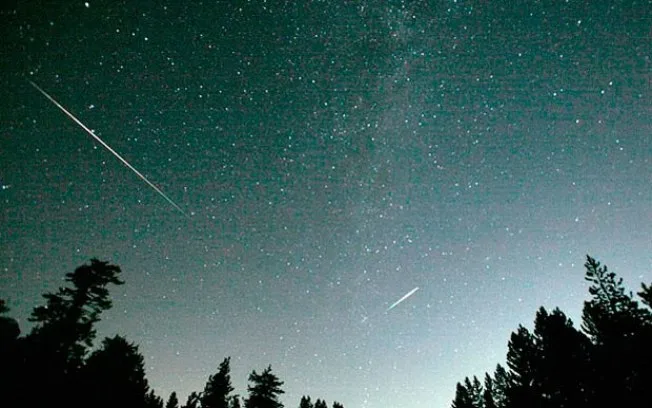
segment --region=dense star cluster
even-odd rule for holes
[[[607,260],[630,285],[649,280],[652,258],[649,221],[652,217],[652,44],[649,1],[538,1],[520,2],[441,0],[295,1],[92,1],[22,2],[0,9],[0,79],[4,96],[0,102],[0,292],[24,331],[31,326],[27,319],[42,293],[56,291],[65,273],[95,257],[120,266],[125,284],[111,291],[113,306],[98,323],[99,336],[118,334],[139,345],[150,386],[164,396],[175,390],[182,401],[202,387],[219,362],[229,355],[235,393],[245,395],[249,369],[271,365],[284,383],[282,401],[291,408],[305,395],[324,396],[350,408],[449,406],[458,381],[473,373],[491,372],[505,357],[509,335],[519,323],[531,322],[538,307],[559,307],[577,322],[586,292],[582,264],[586,253]],[[32,86],[31,81],[53,97],[183,210],[182,214]]]

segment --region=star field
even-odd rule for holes
[[[586,292],[582,264],[587,252],[607,264],[633,288],[650,277],[652,201],[652,46],[650,1],[577,2],[573,1],[491,2],[437,1],[167,2],[24,2],[1,8],[0,72],[4,96],[0,102],[0,292],[26,333],[30,309],[42,303],[39,296],[60,286],[64,275],[94,256],[121,266],[126,284],[111,291],[115,304],[100,322],[100,337],[118,333],[139,344],[146,361],[148,382],[161,397],[200,391],[223,357],[230,356],[235,392],[245,395],[247,373],[271,365],[284,384],[286,407],[297,407],[302,394],[341,402],[350,408],[450,406],[456,382],[504,363],[509,334],[520,324],[530,325],[539,306],[560,307],[577,323]],[[190,217],[181,214],[28,83],[38,84],[177,203]],[[420,289],[390,311],[388,307],[415,287]]]

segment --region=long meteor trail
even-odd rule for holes
[[[63,112],[72,120],[103,146],[116,157],[161,196],[177,210],[185,216],[188,216],[179,206],[160,189],[151,182],[125,159],[99,137],[89,128],[85,125],[76,117],[50,95],[37,85],[36,83],[29,81],[30,84]]]
[[[419,287],[416,287],[407,293],[402,297],[391,305],[386,309],[385,313],[389,312],[391,310],[410,297],[417,291],[419,290]]]

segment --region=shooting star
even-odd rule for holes
[[[407,299],[411,296],[417,291],[419,290],[419,287],[416,287],[407,293],[402,297],[391,305],[386,309],[385,313],[389,312],[391,310]]]
[[[160,189],[151,182],[125,159],[99,137],[89,128],[63,106],[59,103],[50,95],[37,85],[36,83],[29,81],[30,84],[56,106],[85,131],[121,161],[126,166],[153,189],[177,210],[185,216],[188,216],[181,208]]]

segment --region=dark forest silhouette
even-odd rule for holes
[[[119,267],[93,258],[90,263],[79,267],[72,273],[66,274],[65,280],[70,286],[43,295],[47,305],[35,307],[29,320],[36,324],[28,335],[21,337],[19,325],[15,319],[4,316],[9,310],[4,301],[0,299],[0,407],[40,407],[51,406],[109,408],[125,407],[138,408],[241,408],[243,403],[245,408],[284,408],[278,397],[285,392],[280,388],[283,384],[268,365],[259,375],[254,369],[249,376],[248,397],[244,398],[233,394],[230,373],[230,357],[225,358],[214,375],[209,376],[203,392],[191,392],[185,404],[180,405],[176,392],[172,392],[166,402],[149,387],[145,374],[144,361],[137,345],[118,335],[104,339],[98,349],[91,351],[96,334],[94,326],[99,320],[101,313],[112,306],[108,289],[109,285],[122,285]],[[336,402],[332,408],[344,408]]]
[[[533,333],[521,325],[512,335],[508,343],[507,368],[498,364],[492,376],[486,373],[482,381],[475,376],[457,384],[452,408],[556,408],[565,407],[580,408],[601,406],[618,407],[650,406],[649,388],[652,384],[652,288],[643,284],[638,296],[645,307],[641,307],[631,292],[627,293],[620,278],[594,259],[587,255],[585,278],[590,283],[589,292],[591,299],[584,302],[581,329],[577,329],[558,307],[551,312],[541,307],[536,314]]]
[[[166,402],[149,387],[144,368],[144,360],[137,345],[118,335],[103,340],[99,348],[92,350],[96,334],[94,327],[103,312],[111,307],[108,286],[122,284],[120,267],[93,258],[90,263],[79,267],[64,278],[70,286],[43,295],[46,305],[35,307],[29,320],[36,324],[29,334],[22,336],[17,321],[4,315],[10,310],[0,298],[0,407],[65,406],[69,407],[204,408],[284,408],[279,399],[283,384],[269,366],[260,373],[251,371],[246,398],[233,394],[230,372],[230,356],[219,364],[216,374],[210,375],[202,392],[192,392],[182,405],[173,391]],[[475,376],[457,384],[452,408],[541,408],[611,406],[639,406],[649,399],[646,387],[652,386],[652,288],[643,284],[638,296],[643,306],[624,287],[621,278],[587,255],[585,278],[589,283],[590,299],[584,302],[581,328],[577,329],[560,309],[549,311],[542,307],[537,311],[533,332],[520,325],[508,341],[507,367],[498,364],[492,375],[486,373],[482,380]],[[302,396],[298,408],[329,408],[325,400]],[[331,408],[344,408],[340,403],[334,401]]]

